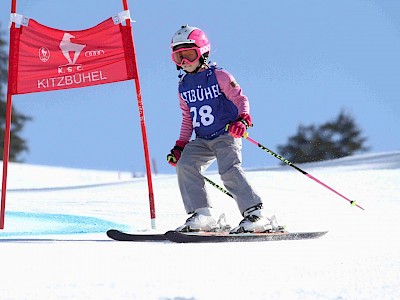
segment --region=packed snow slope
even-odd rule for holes
[[[12,163],[9,167],[5,228],[0,233],[0,299],[250,299],[400,299],[400,245],[397,241],[400,233],[400,151],[387,153],[364,154],[325,162],[299,165],[304,170],[347,197],[358,202],[365,210],[350,206],[348,202],[289,166],[252,170],[247,170],[248,179],[263,198],[266,208],[277,215],[278,221],[290,231],[330,231],[324,237],[315,240],[244,243],[202,244],[176,244],[165,242],[126,243],[108,240],[104,232],[111,227],[129,231],[151,231],[150,226],[147,183],[145,178],[133,178],[127,173],[57,168]],[[182,205],[175,175],[153,175],[157,220],[157,233],[178,227],[187,218]],[[231,225],[235,225],[242,219],[233,200],[210,185],[209,188],[216,214],[225,212]],[[206,176],[220,184],[218,174],[207,172]]]

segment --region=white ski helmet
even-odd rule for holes
[[[210,51],[210,43],[206,34],[201,29],[187,25],[184,25],[173,35],[170,47],[173,49],[176,46],[183,44],[194,44],[199,48],[202,55]]]

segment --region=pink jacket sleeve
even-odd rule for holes
[[[187,142],[189,141],[192,135],[193,129],[192,119],[191,116],[189,107],[186,103],[182,98],[178,92],[178,95],[180,106],[182,113],[182,119],[181,128],[180,132],[179,139],[180,140]]]
[[[238,115],[245,113],[249,114],[250,110],[248,98],[244,95],[241,88],[238,84],[235,79],[231,74],[224,70],[216,69],[215,72],[217,80],[222,91],[228,99],[232,101],[238,109]]]

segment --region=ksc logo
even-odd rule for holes
[[[45,47],[41,47],[39,50],[39,59],[43,62],[47,62],[50,58],[50,51],[49,49]]]
[[[70,65],[74,65],[76,62],[81,52],[86,46],[86,45],[75,43],[71,41],[71,38],[75,38],[76,37],[68,33],[64,33],[64,35],[59,45],[60,49],[61,49],[64,56],[67,60],[69,64]],[[72,57],[71,58],[70,53],[74,53]]]

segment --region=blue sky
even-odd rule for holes
[[[211,59],[233,74],[250,100],[254,126],[250,132],[251,137],[272,150],[287,142],[288,137],[296,133],[298,125],[322,124],[336,117],[342,108],[352,115],[368,140],[367,144],[374,152],[400,150],[399,130],[400,110],[400,0],[343,0],[231,1],[128,1],[133,20],[133,29],[151,157],[159,173],[171,173],[175,171],[164,159],[178,137],[181,118],[177,97],[177,72],[170,58],[169,44],[172,34],[184,24],[200,27],[207,33],[212,45]],[[33,121],[26,124],[23,134],[31,151],[20,156],[26,163],[82,168],[145,172],[142,142],[134,81],[69,90],[13,96],[13,106],[21,112],[32,117]],[[66,30],[88,29],[122,10],[121,0],[17,0],[17,13],[25,15],[49,27]],[[278,161],[248,142],[243,141],[244,168],[276,165]],[[3,36],[9,39],[7,30],[11,0],[0,2],[0,19]]]

